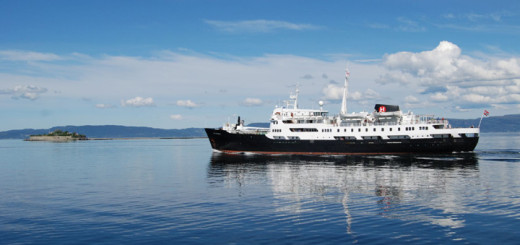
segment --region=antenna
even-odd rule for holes
[[[298,101],[299,89],[299,85],[298,83],[296,89],[295,94],[292,94],[291,92],[290,99],[294,100],[294,109],[298,109]]]
[[[342,115],[346,115],[347,113],[347,99],[348,87],[348,83],[350,75],[350,73],[348,69],[348,67],[346,67],[345,72],[345,81],[343,95],[341,109],[340,114]]]

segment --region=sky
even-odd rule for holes
[[[299,1],[199,1],[195,0],[163,1],[58,1],[36,1],[0,0],[0,112],[2,116],[0,131],[29,128],[45,128],[68,125],[119,125],[164,128],[217,127],[240,116],[248,123],[268,121],[275,106],[281,105],[298,86],[300,108],[319,108],[318,101],[325,101],[324,108],[332,114],[339,113],[346,66],[350,73],[348,103],[348,112],[373,111],[375,103],[396,104],[404,111],[450,118],[479,118],[486,108],[492,116],[520,113],[520,2],[516,1]]]

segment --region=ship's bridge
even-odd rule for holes
[[[282,120],[282,121],[289,120],[306,120],[304,121],[312,120],[310,121],[322,120],[328,117],[328,111],[323,110],[307,109],[289,109],[281,107],[282,108],[275,108],[275,109],[272,114],[271,119],[272,120],[277,120],[275,121]]]

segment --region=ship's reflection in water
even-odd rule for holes
[[[353,156],[308,156],[286,155],[275,156],[213,153],[208,171],[208,182],[212,185],[225,185],[231,188],[236,188],[238,196],[249,186],[264,186],[272,192],[276,212],[300,213],[314,212],[321,207],[331,205],[342,206],[341,218],[346,224],[346,232],[350,234],[363,224],[365,217],[376,216],[386,219],[408,221],[452,229],[465,227],[464,216],[456,215],[468,212],[465,198],[472,194],[467,186],[478,185],[479,179],[478,157],[472,153],[441,155],[397,155]],[[327,212],[325,209],[318,212]],[[320,206],[315,203],[325,204]]]

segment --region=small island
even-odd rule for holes
[[[42,135],[31,135],[25,140],[28,141],[46,141],[59,142],[63,142],[79,140],[87,140],[87,136],[79,134],[75,132],[73,133],[67,131],[57,130],[56,130],[48,134]]]

